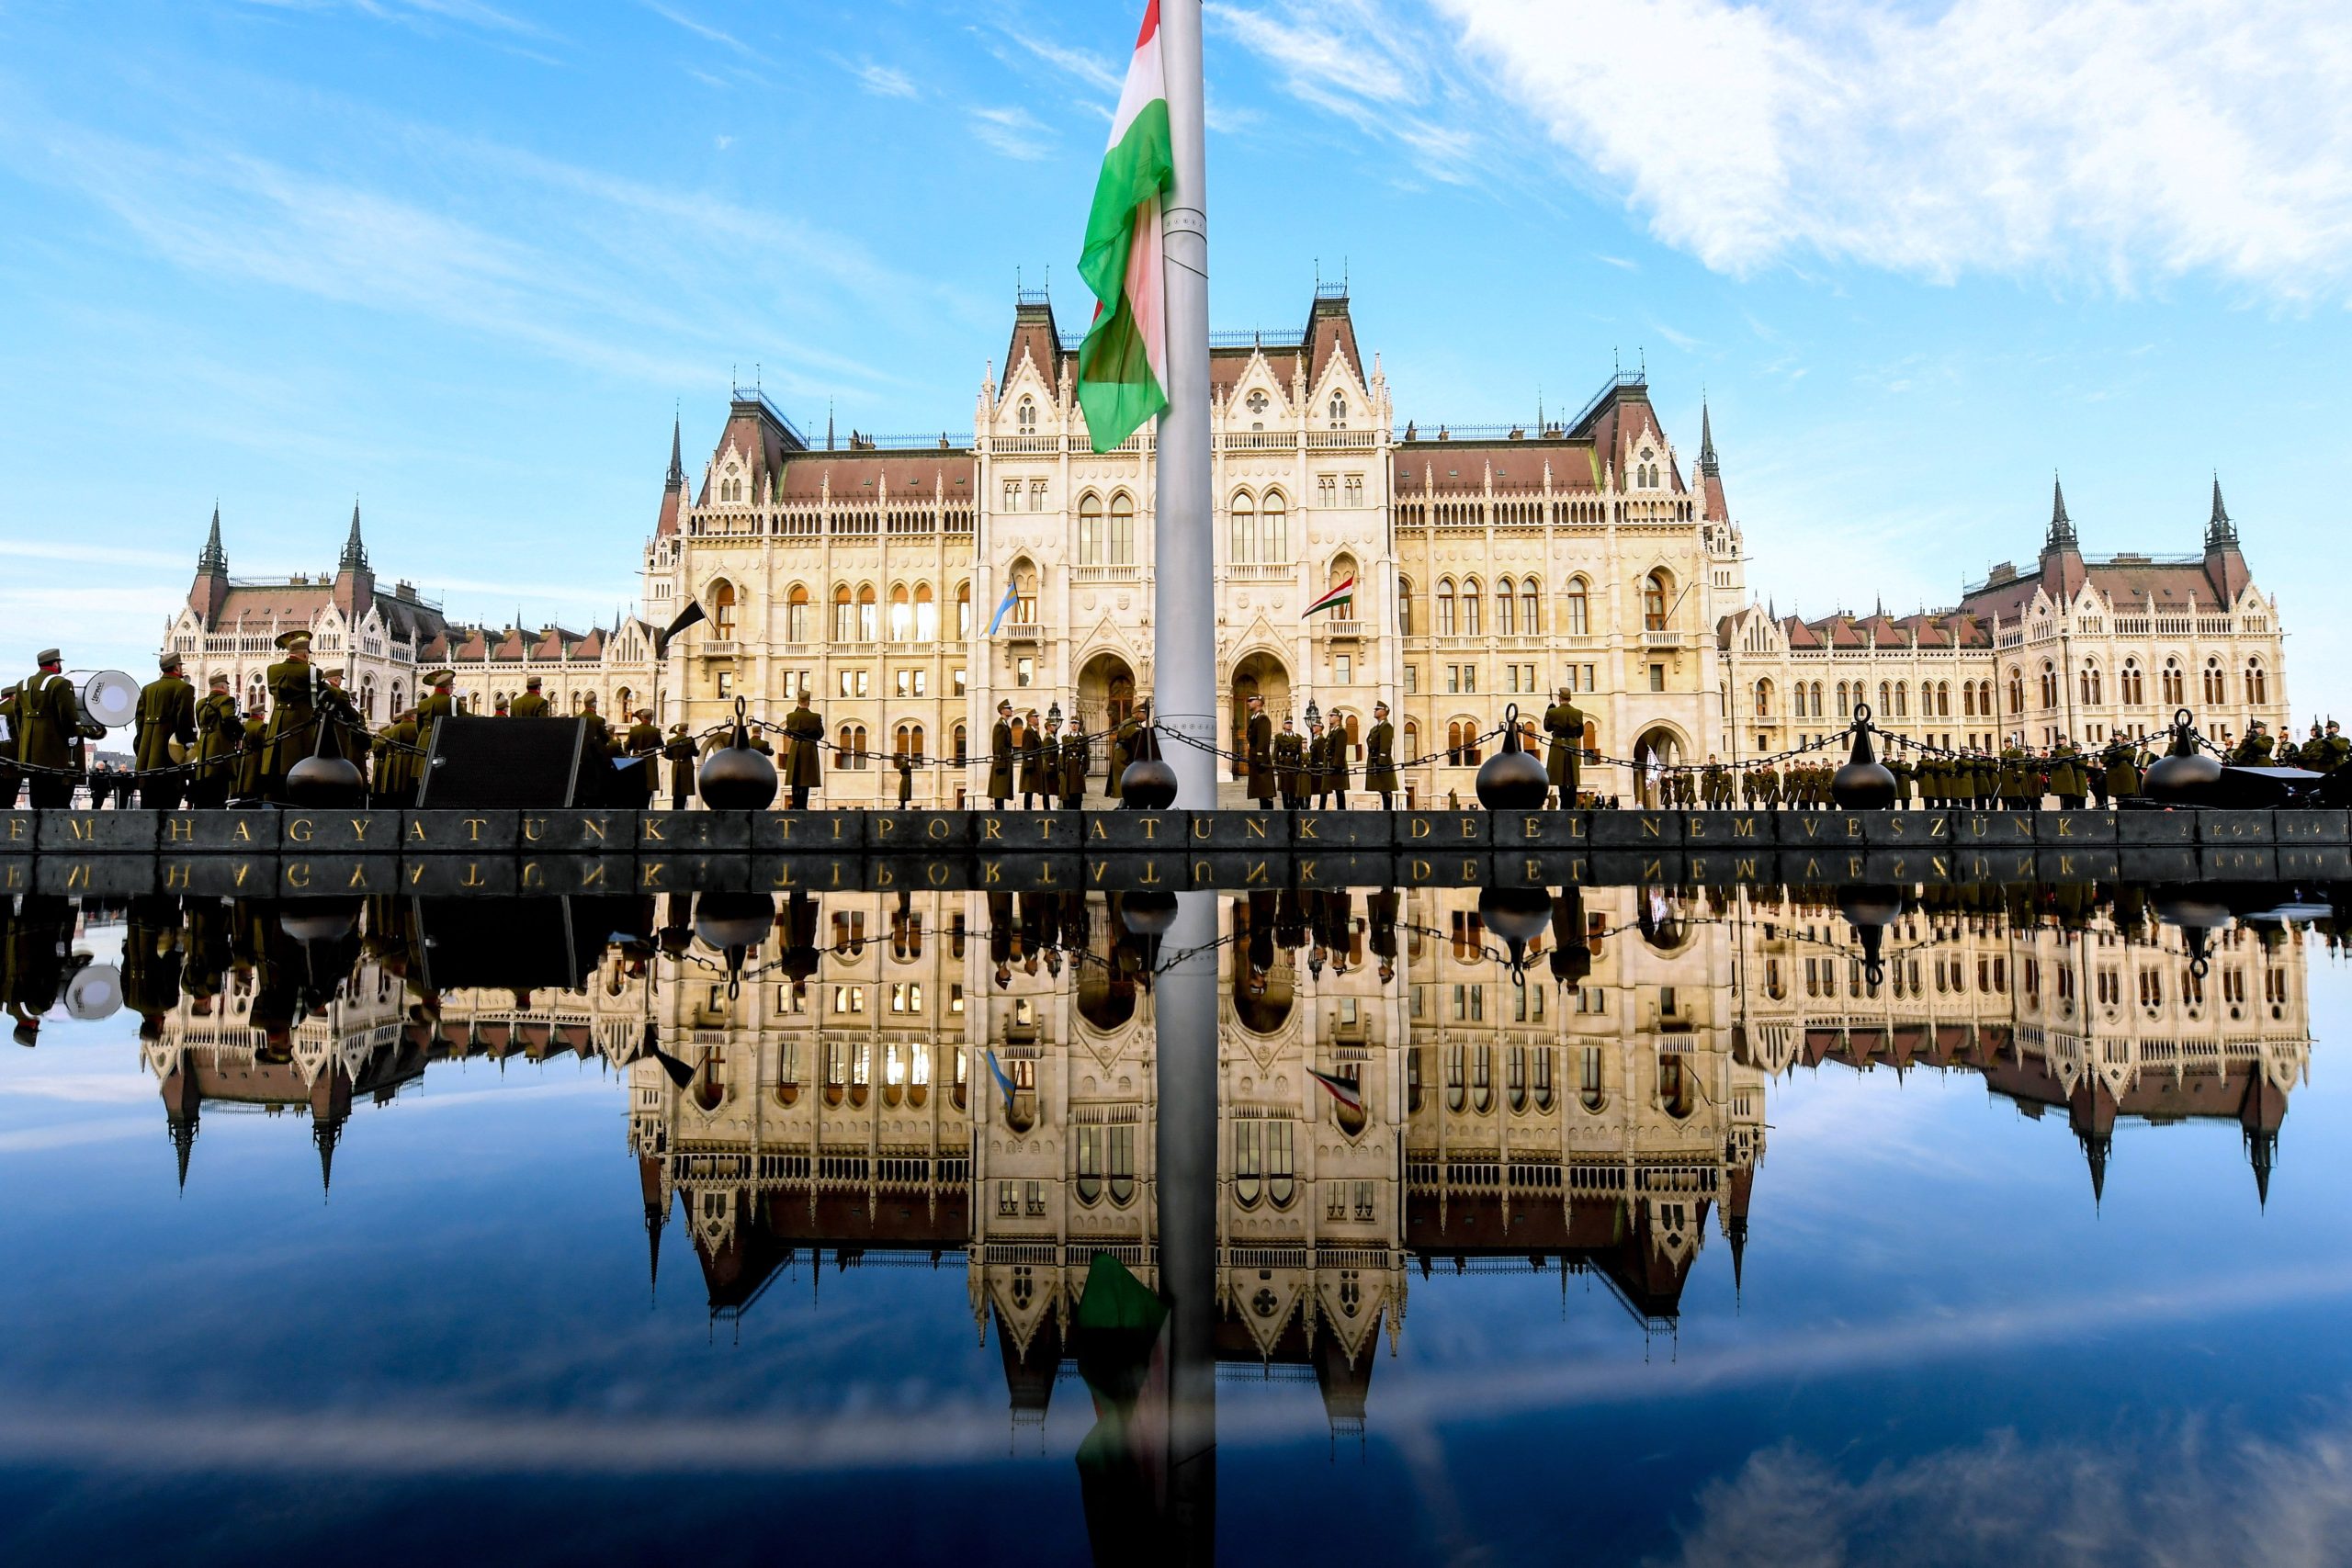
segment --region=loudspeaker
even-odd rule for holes
[[[553,808],[607,804],[602,799],[581,799],[583,760],[604,768],[604,759],[586,757],[586,724],[574,718],[486,718],[452,715],[438,721],[415,804],[421,809],[508,809]]]

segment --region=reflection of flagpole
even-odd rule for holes
[[[1216,659],[1208,392],[1208,293],[1201,0],[1159,0],[1159,39],[1168,107],[1173,178],[1162,214],[1167,343],[1167,406],[1159,421],[1155,536],[1154,717],[1199,744],[1168,746],[1163,754],[1178,776],[1178,807],[1204,810],[1216,805],[1215,744]]]

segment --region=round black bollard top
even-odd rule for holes
[[[322,750],[295,762],[288,771],[285,788],[290,804],[311,810],[356,807],[366,804],[366,778],[357,766],[345,758],[322,754]]]
[[[1128,763],[1121,775],[1120,796],[1126,807],[1136,809],[1161,810],[1172,806],[1178,793],[1178,780],[1172,766],[1161,758],[1145,758]]]
[[[2205,803],[2212,787],[2222,779],[2223,768],[2219,759],[2198,749],[2194,739],[2192,712],[2184,706],[2176,712],[2173,741],[2167,754],[2150,766],[2143,784],[2143,794],[2148,799],[2173,806]]]
[[[709,808],[721,810],[764,809],[774,802],[779,786],[775,767],[769,758],[751,747],[747,726],[745,699],[737,697],[735,728],[729,746],[712,752],[702,763],[696,777],[697,791]]]
[[[1838,769],[1831,781],[1831,795],[1837,805],[1843,809],[1888,809],[1895,804],[1896,782],[1893,773],[1876,760],[1871,741],[1872,710],[1866,705],[1858,705],[1854,711],[1852,749],[1848,762]]]
[[[1476,791],[1482,805],[1488,810],[1517,809],[1539,809],[1544,806],[1550,791],[1549,777],[1542,762],[1522,748],[1516,703],[1507,706],[1501,750],[1481,765],[1476,778]]]

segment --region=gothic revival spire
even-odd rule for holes
[[[684,483],[682,453],[681,416],[673,412],[673,449],[666,476],[666,486],[673,490],[682,489]]]
[[[198,575],[226,575],[227,564],[221,536],[220,509],[217,501],[211,518],[208,539],[200,554],[198,568]]]
[[[1702,445],[1699,460],[1699,470],[1702,476],[1711,478],[1719,477],[1719,465],[1712,436],[1711,411],[1702,397]]]
[[[362,536],[359,503],[356,500],[348,533],[338,565],[338,571],[356,572],[368,570],[368,560]]]
[[[648,1201],[645,1207],[644,1222],[649,1242],[650,1268],[650,1291],[658,1299],[658,1280],[661,1242],[667,1217],[667,1209],[654,1201]]]
[[[174,1116],[169,1119],[168,1129],[175,1153],[178,1188],[184,1192],[187,1178],[193,1144],[198,1131],[198,1118],[193,1115],[184,1117]]]
[[[2103,1202],[2104,1183],[2112,1138],[2106,1134],[2082,1134],[2080,1138],[2089,1168],[2096,1209]]]
[[[2233,547],[2239,545],[2235,527],[2226,510],[2216,473],[2212,486],[2211,507],[2206,537],[2207,547]]]
[[[2053,506],[2047,547],[2053,549],[2077,549],[2078,544],[2075,527],[2067,513],[2063,494],[2063,486],[2053,475]]]
[[[322,1197],[331,1190],[332,1163],[334,1153],[339,1140],[342,1124],[341,1118],[314,1116],[312,1127],[313,1141],[318,1150],[321,1163]]]
[[[2256,1178],[2259,1207],[2266,1213],[2268,1187],[2274,1167],[2278,1135],[2275,1131],[2265,1130],[2249,1133],[2246,1137],[2248,1158]]]

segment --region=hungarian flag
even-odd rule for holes
[[[1149,0],[1130,62],[1091,204],[1079,270],[1098,302],[1093,321],[1079,351],[1078,395],[1096,453],[1113,450],[1167,406],[1167,340],[1160,228],[1161,199],[1172,182],[1172,150],[1160,49],[1159,0]]]
[[[1355,578],[1352,574],[1346,579],[1331,587],[1329,591],[1307,606],[1303,614],[1311,615],[1323,610],[1343,605],[1351,606]]]
[[[1357,1083],[1351,1079],[1325,1073],[1310,1067],[1306,1069],[1312,1077],[1333,1095],[1341,1105],[1351,1111],[1361,1113],[1363,1108],[1363,1095]]]

